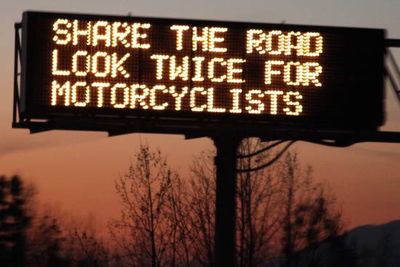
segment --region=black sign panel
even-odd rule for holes
[[[328,27],[185,20],[27,12],[23,15],[22,108],[24,117],[30,119],[53,119],[68,117],[90,118],[131,116],[183,119],[194,121],[208,119],[216,121],[223,127],[225,123],[239,122],[264,123],[333,129],[373,129],[383,124],[383,73],[384,31],[375,29],[342,28]]]

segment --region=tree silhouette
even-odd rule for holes
[[[3,175],[0,179],[0,266],[20,267],[25,266],[34,267],[57,266],[61,267],[70,266],[69,260],[65,253],[63,245],[65,241],[57,218],[47,213],[40,214],[36,201],[37,189],[34,185],[24,183],[22,179],[16,175],[9,178]]]
[[[0,178],[0,261],[4,267],[15,267],[26,266],[26,231],[30,222],[30,218],[26,213],[24,207],[26,200],[24,196],[24,189],[22,181],[19,176],[13,176],[9,178],[2,176]]]
[[[204,152],[194,158],[190,170],[191,177],[188,188],[189,194],[189,199],[187,202],[190,206],[188,219],[190,224],[190,230],[188,237],[194,249],[193,252],[193,261],[200,266],[214,266],[214,246],[215,224],[215,207],[216,185],[216,172],[215,167],[213,164],[213,152]]]
[[[66,239],[63,235],[58,219],[49,214],[34,214],[32,220],[32,224],[28,230],[28,245],[27,250],[29,266],[35,267],[46,266],[69,266],[70,260],[64,252],[64,246]]]
[[[272,245],[274,237],[279,229],[280,209],[278,194],[280,181],[278,176],[276,167],[273,165],[268,168],[263,169],[253,172],[238,173],[237,195],[238,193],[238,213],[237,246],[238,266],[242,267],[249,266],[259,266],[265,264],[276,252]],[[238,169],[251,169],[264,164],[271,160],[273,153],[267,152],[253,157],[245,158],[238,160]],[[264,148],[266,144],[261,143],[259,139],[251,138],[244,140],[239,148],[240,155],[247,155]]]
[[[325,190],[324,184],[316,182],[312,176],[312,170],[310,166],[303,170],[295,152],[289,152],[283,158],[267,168],[258,170],[254,172],[238,173],[237,186],[237,259],[238,266],[263,266],[271,263],[280,265],[285,263],[289,265],[294,262],[299,251],[308,246],[316,246],[320,242],[330,237],[337,236],[342,228],[341,217],[341,212],[335,209],[335,199],[332,194]],[[212,266],[213,262],[215,195],[215,167],[213,163],[213,152],[204,153],[196,157],[191,167],[191,177],[188,189],[190,198],[191,208],[190,224],[193,243],[195,248],[194,261],[201,266]],[[238,160],[238,169],[253,169],[275,158],[275,151],[270,151],[253,157]],[[250,138],[243,141],[239,149],[239,154],[250,154],[267,146],[256,139]],[[316,261],[317,257],[310,254],[309,258]]]
[[[190,179],[186,182],[175,172],[171,170],[160,151],[153,151],[146,145],[141,145],[139,152],[135,154],[135,161],[131,165],[128,172],[116,181],[116,189],[122,205],[121,218],[110,223],[109,229],[118,248],[119,261],[122,265],[159,267],[168,266],[214,266],[215,206],[216,174],[213,162],[213,152],[205,152],[194,159],[190,169]],[[299,260],[299,256],[302,252],[301,261],[307,260],[308,266],[318,266],[319,260],[317,250],[319,242],[338,236],[342,229],[341,212],[335,209],[335,199],[322,183],[313,180],[311,167],[302,168],[295,152],[288,152],[285,157],[266,169],[238,174],[237,193],[237,248],[238,266],[243,267],[265,266],[269,264],[280,266],[294,266]],[[238,160],[237,165],[238,169],[254,169],[275,158],[275,151],[269,151],[253,157]],[[267,146],[256,139],[245,139],[239,149],[239,154],[250,154]],[[303,255],[306,247],[307,257]]]
[[[121,252],[121,262],[131,266],[149,266],[153,267],[170,266],[177,266],[182,262],[189,263],[188,253],[183,251],[188,247],[181,242],[186,242],[184,224],[185,212],[182,205],[183,198],[180,192],[176,189],[183,186],[177,174],[172,171],[168,166],[160,151],[152,152],[147,145],[141,145],[139,152],[135,154],[135,163],[130,166],[129,172],[119,178],[116,182],[116,189],[122,205],[121,218],[110,223],[110,231]]]
[[[68,237],[69,251],[70,253],[69,258],[72,266],[81,267],[105,267],[112,266],[113,259],[115,265],[115,260],[108,247],[98,236],[95,230],[92,228],[73,226],[72,231]]]
[[[301,254],[302,262],[306,258],[307,266],[319,266],[321,259],[317,251],[320,243],[327,239],[333,239],[339,236],[343,228],[341,211],[335,209],[336,198],[327,191],[324,184],[313,181],[311,166],[304,171],[302,170],[296,153],[288,152],[283,160],[280,164],[279,176],[281,180],[281,200],[283,204],[281,240],[282,244],[282,253],[284,266],[297,266],[299,259],[299,254],[303,249],[308,248]]]

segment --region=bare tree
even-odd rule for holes
[[[237,248],[238,266],[259,266],[265,264],[279,252],[275,243],[281,224],[280,190],[281,190],[278,169],[272,164],[270,167],[253,172],[243,172],[238,174],[237,191]],[[191,210],[192,242],[195,248],[195,261],[202,266],[212,266],[214,257],[213,253],[214,249],[215,197],[216,171],[213,161],[215,152],[208,151],[195,158],[191,167],[191,180],[189,186]],[[237,169],[252,169],[270,161],[275,156],[273,152],[269,151],[258,155],[238,160]],[[239,154],[250,154],[267,146],[255,138],[244,139],[239,149]]]
[[[191,177],[189,185],[189,193],[190,199],[188,203],[190,206],[190,212],[188,217],[191,231],[188,236],[193,247],[193,258],[195,263],[201,266],[214,266],[214,246],[215,224],[215,205],[216,183],[216,174],[215,167],[213,163],[213,152],[202,152],[199,156],[195,157],[191,166]]]
[[[341,212],[335,209],[335,199],[323,183],[318,183],[313,179],[311,167],[302,168],[296,152],[289,152],[281,159],[263,170],[257,168],[272,160],[279,153],[271,149],[251,157],[241,158],[236,165],[239,170],[249,170],[256,169],[256,171],[238,173],[237,192],[237,247],[238,267],[261,266],[273,263],[285,263],[289,265],[294,262],[298,251],[307,247],[316,247],[319,242],[339,234],[342,228],[341,219]],[[191,232],[197,238],[192,238],[196,251],[195,260],[202,266],[213,266],[213,254],[215,198],[215,168],[213,164],[213,153],[204,153],[195,159],[192,165],[191,172],[192,176],[189,188],[192,209],[191,224]],[[243,141],[239,150],[239,155],[250,155],[257,151],[262,150],[270,144],[261,143],[259,139],[251,138]],[[314,262],[316,267],[318,257],[314,248],[308,255],[310,262]]]
[[[194,160],[191,166],[189,183],[185,183],[177,174],[169,168],[166,160],[159,151],[152,152],[147,145],[142,145],[127,173],[116,180],[116,189],[122,204],[121,218],[110,223],[109,230],[119,250],[119,263],[131,266],[150,266],[154,267],[173,266],[214,266],[214,257],[216,173],[213,162],[214,152],[204,152]],[[238,173],[237,193],[237,250],[238,266],[243,267],[263,266],[272,263],[292,266],[301,249],[315,247],[321,241],[337,235],[342,230],[341,213],[334,208],[335,199],[326,189],[324,185],[313,180],[311,167],[302,169],[296,153],[290,152],[282,159],[265,169],[257,168],[277,157],[277,153],[270,150],[264,153],[238,160],[237,166],[239,170],[257,170]],[[266,147],[257,139],[246,139],[242,143],[239,151],[240,155],[249,154]],[[308,250],[312,252],[308,254],[310,266],[318,266],[318,257],[314,250]]]
[[[273,164],[271,167],[252,172],[238,173],[238,224],[237,222],[238,231],[237,250],[238,256],[238,266],[259,266],[264,264],[277,252],[273,250],[272,241],[279,228],[279,220],[280,210],[278,201],[279,183],[276,169]],[[272,152],[267,152],[255,156],[241,159],[238,162],[238,169],[252,169],[264,164],[272,159]],[[264,148],[267,144],[261,143],[259,139],[251,138],[243,141],[239,149],[240,155],[247,155]]]
[[[66,247],[66,243],[67,239],[63,232],[63,230],[60,221],[57,216],[52,213],[52,211],[47,209],[42,211],[41,209],[35,208],[31,226],[28,230],[27,241],[28,246],[27,251],[29,262],[29,266],[70,266],[71,262]]]
[[[288,152],[283,161],[279,163],[280,172],[279,176],[281,180],[281,201],[283,205],[281,224],[282,224],[281,241],[283,261],[285,266],[295,266],[298,262],[301,255],[303,261],[306,256],[307,260],[307,266],[319,266],[321,259],[317,251],[319,243],[329,238],[337,237],[343,228],[341,211],[335,208],[336,200],[334,196],[326,190],[326,186],[322,183],[315,182],[312,176],[312,169],[308,166],[306,170],[302,170],[296,152]],[[300,255],[299,252],[306,248],[308,249]]]
[[[181,246],[176,244],[184,241],[185,229],[183,218],[185,216],[182,207],[182,194],[176,190],[176,186],[183,188],[178,175],[169,168],[166,160],[159,150],[155,152],[151,151],[147,145],[141,145],[139,152],[135,154],[135,162],[129,167],[129,172],[119,178],[116,182],[116,189],[122,205],[121,218],[110,223],[110,231],[121,252],[121,262],[131,266],[150,266],[154,267],[169,266],[177,266],[180,259],[186,257],[182,250],[186,249],[186,245]]]
[[[66,248],[65,248],[71,262],[71,266],[78,267],[101,267],[118,266],[116,263],[116,257],[111,251],[109,244],[105,242],[97,228],[92,217],[90,216],[82,219],[73,218],[69,223],[65,223],[66,227]]]
[[[166,218],[170,227],[171,239],[169,250],[167,252],[169,260],[166,260],[168,266],[191,266],[192,262],[193,248],[191,240],[189,239],[191,228],[188,218],[191,208],[187,201],[188,201],[188,195],[186,185],[179,177],[175,175],[172,178],[170,190],[167,195],[165,209]]]

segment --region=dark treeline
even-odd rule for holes
[[[99,257],[109,253],[102,250],[107,248],[104,243],[96,236],[92,229],[87,229],[71,225],[69,226],[49,209],[39,206],[36,200],[37,189],[34,185],[24,183],[20,176],[5,177],[7,176],[0,176],[0,266],[3,267],[47,267],[98,266],[108,266],[106,261],[107,257]],[[94,249],[97,249],[96,254],[92,253]]]
[[[25,185],[20,177],[0,176],[0,267],[37,266],[149,266],[153,267],[176,266],[213,266],[214,252],[215,168],[213,164],[213,152],[203,153],[192,160],[189,177],[184,177],[170,167],[166,159],[159,150],[152,150],[146,145],[141,145],[128,171],[115,181],[116,191],[121,203],[121,217],[108,222],[109,235],[106,243],[93,229],[76,226],[68,226],[50,212],[41,212],[34,200],[36,193],[35,186]],[[355,266],[356,256],[344,242],[342,216],[341,211],[337,208],[336,199],[323,183],[318,182],[313,178],[311,167],[302,167],[296,152],[287,152],[281,159],[266,169],[250,173],[239,173],[237,187],[237,252],[235,256],[239,267],[262,266]],[[247,169],[259,166],[275,156],[273,151],[237,161],[238,169]],[[239,154],[249,154],[265,146],[257,140],[249,139],[242,142]],[[320,251],[321,244],[329,248],[330,256]]]

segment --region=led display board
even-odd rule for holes
[[[113,117],[177,119],[196,121],[212,120],[222,126],[226,123],[236,123],[239,128],[241,123],[293,125],[303,127],[316,127],[332,129],[373,129],[383,124],[383,74],[384,30],[349,28],[189,20],[28,12],[24,12],[22,27],[22,68],[21,109],[24,118],[32,119],[83,118]]]

